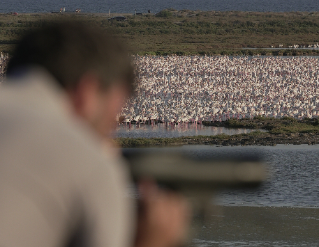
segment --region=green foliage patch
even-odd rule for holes
[[[84,19],[89,23],[95,23],[106,29],[110,29],[118,36],[130,45],[131,52],[136,54],[163,55],[175,54],[180,55],[274,55],[287,56],[310,55],[318,55],[319,51],[310,49],[305,50],[281,49],[260,49],[265,48],[278,47],[281,43],[285,48],[294,44],[305,45],[319,43],[319,12],[309,12],[271,13],[228,11],[230,12],[176,10],[172,9],[165,9],[156,14],[147,14],[136,16],[126,13],[127,21],[108,21],[108,14],[78,14],[74,13],[54,14],[20,14],[16,16],[8,14],[0,14],[0,50],[10,52],[16,41],[26,30],[38,27],[49,21],[62,19],[66,17],[74,19]],[[248,48],[259,48],[253,50]]]

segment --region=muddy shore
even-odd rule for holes
[[[119,138],[115,139],[115,142],[124,148],[133,147],[150,147],[171,146],[194,145],[206,145],[229,146],[274,146],[278,144],[294,145],[298,145],[305,144],[312,145],[319,144],[319,133],[295,133],[277,134],[273,134],[256,131],[249,134],[245,134],[233,135],[229,136],[224,134],[215,136],[195,136],[189,137],[167,138]]]

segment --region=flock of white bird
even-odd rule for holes
[[[139,74],[139,80],[135,96],[129,99],[119,115],[117,120],[125,123],[138,122],[158,121],[168,123],[181,123],[209,121],[224,121],[231,118],[251,118],[258,115],[277,118],[288,116],[300,119],[307,117],[319,117],[319,58],[313,57],[257,57],[201,56],[137,56],[134,58]],[[0,53],[0,82],[4,79],[5,65],[9,59],[8,55]]]
[[[206,121],[223,121],[230,118],[251,118],[258,115],[277,118],[288,116],[300,119],[307,117],[317,117],[319,113],[319,59],[314,57],[239,57],[217,56],[212,57],[206,56],[168,56],[164,57],[146,56],[136,56],[135,60],[139,73],[139,83],[136,90],[136,95],[127,102],[118,116],[118,121],[129,123],[133,121],[159,121],[167,123],[197,122]]]

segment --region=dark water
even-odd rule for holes
[[[265,12],[269,11],[274,12],[301,11],[319,11],[319,1],[315,0],[233,0],[176,0],[172,1],[168,0],[90,0],[58,0],[54,1],[50,0],[2,0],[0,6],[0,13],[15,12],[27,13],[44,12],[59,11],[61,7],[65,7],[67,11],[74,11],[79,8],[84,12],[98,13],[107,12],[110,10],[114,13],[134,13],[135,8],[139,12],[146,12],[150,9],[154,14],[165,8],[173,8],[179,10],[185,9],[198,10],[233,11],[258,11]]]
[[[268,147],[262,146],[255,146],[223,147],[196,145],[180,147],[187,152],[187,154],[197,157],[208,157],[217,158],[226,157],[230,155],[234,155],[238,157],[249,154],[261,154],[265,161],[269,166],[271,177],[258,191],[226,191],[220,192],[217,201],[218,204],[232,206],[258,206],[262,207],[267,206],[283,207],[284,206],[290,207],[319,208],[319,145],[310,146],[306,145],[280,145]]]
[[[229,129],[222,127],[204,126],[202,125],[190,124],[170,125],[166,126],[165,124],[147,125],[142,124],[140,125],[122,125],[118,126],[115,136],[117,137],[144,138],[153,138],[157,137],[164,138],[168,138],[186,136],[211,135],[225,134],[230,135],[246,133],[249,133],[257,130],[243,129]]]
[[[271,176],[268,182],[263,185],[260,190],[255,192],[239,191],[229,191],[221,192],[219,196],[218,202],[223,205],[266,206],[270,206],[311,207],[319,207],[319,146],[299,145],[300,146],[288,145],[278,145],[270,147],[215,147],[199,146],[185,147],[196,156],[202,156],[214,154],[213,156],[217,158],[228,154],[232,154],[240,156],[243,153],[261,153],[264,159],[269,166]]]
[[[243,240],[233,241],[221,241],[207,240],[197,239],[193,241],[196,247],[216,247],[214,246],[223,247],[235,247],[233,246],[240,247],[316,247],[319,245],[316,243],[310,242],[310,243],[306,241],[300,243],[300,242],[296,243],[292,243],[288,241],[247,241]]]
[[[261,153],[270,170],[271,177],[258,191],[223,191],[218,194],[217,204],[222,205],[223,212],[214,213],[212,221],[199,226],[191,244],[192,247],[230,247],[234,246],[243,247],[282,247],[319,246],[319,237],[317,231],[319,227],[319,145],[310,146],[306,145],[295,146],[291,145],[280,145],[269,147],[223,147],[195,145],[191,146],[176,147],[175,149],[182,150],[193,157],[204,157],[221,158],[229,155],[244,156],[248,153],[252,154]]]

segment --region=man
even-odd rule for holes
[[[147,247],[171,247],[179,244],[183,234],[187,219],[187,210],[183,200],[175,195],[161,191],[151,182],[144,182],[140,184],[142,195],[141,203],[143,210],[135,229],[135,212],[134,207],[126,192],[129,182],[122,162],[110,144],[103,148],[103,144],[114,127],[115,119],[125,100],[133,91],[134,81],[134,71],[128,54],[119,41],[95,27],[90,27],[79,22],[66,21],[58,23],[50,24],[26,34],[18,45],[8,65],[7,70],[9,80],[1,87],[0,94],[0,246],[6,247],[69,246],[89,246],[124,247],[128,246]]]

